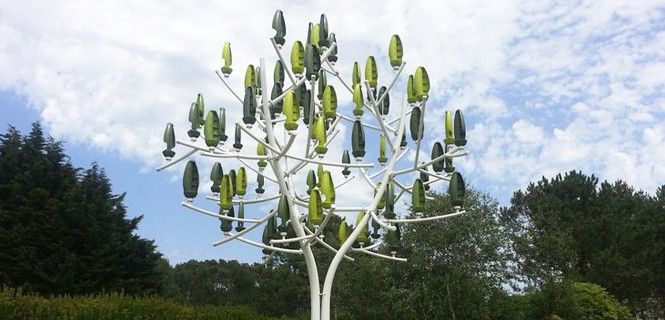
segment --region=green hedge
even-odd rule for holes
[[[278,319],[260,315],[247,307],[241,306],[192,306],[176,303],[160,297],[133,297],[121,294],[107,294],[71,297],[70,296],[44,297],[37,295],[23,293],[19,290],[7,289],[0,289],[0,319],[33,320],[59,319],[76,320],[122,320],[126,319],[139,320],[200,319],[213,320],[217,319],[260,320]]]

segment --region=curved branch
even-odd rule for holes
[[[271,239],[270,242],[272,244],[280,244],[294,242],[310,239],[314,235],[307,235],[305,236],[293,238],[277,239]]]
[[[222,158],[239,158],[251,160],[266,160],[270,158],[266,156],[245,155],[238,153],[232,153],[216,151],[210,152],[209,149],[192,144],[181,140],[177,140],[176,143],[190,147],[201,151],[201,155],[209,157]]]
[[[398,160],[397,158],[396,162],[399,162],[404,155],[406,155],[409,148],[407,146],[406,148],[402,150],[398,156]],[[370,178],[374,178],[382,173],[387,169],[385,167],[381,169],[374,173],[369,175]]]
[[[251,245],[257,247],[264,249],[285,253],[296,254],[303,254],[302,250],[298,249],[298,250],[282,248],[272,246],[268,246],[262,243],[256,242],[242,237],[232,233],[233,232],[227,232],[226,234],[231,236],[231,237],[235,236],[237,240]]]
[[[273,159],[276,161],[277,161],[284,156],[288,152],[292,145],[296,137],[296,134],[291,132],[289,132],[289,135],[290,137],[287,143],[284,147],[282,151]]]
[[[233,199],[232,202],[234,204],[252,204],[266,202],[277,199],[282,196],[280,195],[282,194],[278,194],[273,196],[264,198],[248,199],[237,199],[239,200]],[[217,197],[212,196],[208,195],[206,199],[215,201],[219,202],[219,198]]]
[[[402,62],[402,63],[396,73],[386,90],[375,102],[375,107],[377,107],[382,101],[384,99],[386,95],[388,95],[393,86],[403,70],[406,64],[406,62]],[[391,123],[387,123],[388,125]]]
[[[322,245],[325,248],[334,253],[338,253],[338,250],[334,248],[321,239],[317,237],[312,238],[318,243]],[[315,234],[306,226],[304,226],[304,230],[310,235]],[[347,255],[345,255],[342,257],[350,261],[355,261],[355,259]]]
[[[368,175],[365,169],[361,168],[358,170],[360,170],[362,175],[365,179],[370,185],[374,190],[376,188],[376,184],[374,183]]]
[[[446,176],[443,176],[423,169],[419,169],[418,171],[426,174],[437,179],[436,181],[443,180],[449,181],[451,177],[452,174],[450,174],[446,173]]]
[[[191,204],[184,201],[181,204],[182,206],[197,212],[213,217],[229,221],[234,221],[252,223],[260,223],[262,219],[250,219],[238,218],[225,215],[220,215],[216,213],[195,206]]]
[[[335,185],[335,189],[337,189],[341,187],[349,182],[355,178],[355,176],[352,176],[350,177],[336,186]]]
[[[394,176],[397,176],[424,168],[430,165],[435,162],[442,160],[445,158],[453,158],[462,156],[467,155],[463,147],[455,147],[444,154],[431,160],[427,162],[422,163],[419,165],[412,168],[395,171],[391,174]],[[465,152],[456,153],[461,150]]]
[[[215,72],[219,78],[227,88],[238,100],[242,105],[243,103],[243,99],[240,98],[236,93],[229,85],[219,73],[220,72],[216,71]]]
[[[194,148],[193,149],[187,152],[180,157],[176,159],[173,159],[169,162],[157,168],[156,171],[160,171],[165,169],[176,164],[177,163],[187,158],[193,154],[198,150]]]
[[[297,156],[286,154],[282,156],[289,158],[299,160],[303,162],[316,164],[320,164],[328,166],[343,167],[348,167],[369,168],[374,167],[374,164],[366,163],[354,163],[347,164],[334,162],[330,162],[322,161],[314,159],[307,159]],[[269,149],[274,152],[278,154],[281,152],[272,146],[256,136],[243,126],[242,126],[237,123],[235,124],[238,126],[258,143],[262,143]],[[291,172],[288,173],[291,174]]]
[[[277,181],[273,178],[267,176],[262,172],[254,168],[249,164],[242,159],[238,158],[237,160],[243,164],[249,169],[253,171],[257,174],[262,176],[266,179],[274,183],[277,183]]]
[[[453,213],[444,215],[427,217],[408,219],[390,219],[386,221],[388,221],[392,223],[413,223],[431,221],[439,220],[448,218],[460,215],[466,213],[466,212],[467,211],[463,210],[461,211],[457,211]]]
[[[342,114],[338,112],[337,115],[341,118],[352,123],[353,123],[357,120],[356,119]],[[372,129],[378,131],[382,131],[382,129],[380,127],[368,124],[362,123],[361,121],[361,126],[366,127],[364,128]]]
[[[248,227],[242,231],[227,237],[224,239],[216,241],[211,244],[214,246],[218,246],[232,240],[249,232],[262,224],[266,221],[274,216],[277,212],[275,209],[272,213],[270,213],[263,218],[258,222]]]
[[[237,153],[235,154],[231,153],[209,152],[203,151],[199,154],[206,157],[219,158],[233,158],[237,159],[256,160],[267,160],[270,158],[267,156],[249,155]]]
[[[389,130],[394,134],[396,133],[396,129],[395,129],[391,127],[382,119],[375,100],[373,94],[369,94],[370,98],[370,101],[372,105],[371,108],[378,121],[385,136],[388,137],[388,130]],[[367,91],[372,93],[371,88],[371,87],[368,81],[366,79],[364,82]],[[391,144],[388,145],[390,145],[392,150],[394,150],[395,146]]]
[[[390,260],[402,262],[406,262],[409,261],[405,258],[396,257],[392,256],[385,255],[371,251],[361,248],[351,248],[352,251],[357,252],[363,253],[369,255],[385,259]]]

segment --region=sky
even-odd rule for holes
[[[15,125],[26,133],[32,121],[41,121],[50,135],[64,142],[74,164],[85,168],[95,161],[105,168],[117,193],[127,192],[128,216],[144,215],[137,233],[153,240],[172,264],[194,259],[236,259],[249,262],[261,260],[260,250],[235,242],[212,248],[211,242],[223,238],[217,221],[182,208],[181,163],[161,173],[154,170],[164,162],[162,135],[165,123],[173,122],[178,138],[186,140],[188,107],[200,91],[210,108],[226,107],[229,124],[241,120],[242,109],[213,73],[221,67],[220,53],[224,40],[232,43],[234,71],[228,81],[240,92],[246,66],[265,57],[269,72],[277,59],[270,42],[272,16],[276,9],[283,10],[288,33],[282,53],[288,57],[292,42],[305,39],[308,22],[318,22],[320,13],[326,13],[331,32],[336,34],[339,48],[337,70],[348,83],[354,60],[363,65],[368,55],[375,55],[379,68],[379,83],[385,85],[394,77],[386,53],[391,34],[399,34],[404,44],[405,76],[421,65],[426,67],[432,84],[426,111],[426,127],[420,159],[428,159],[431,145],[443,136],[443,110],[463,110],[466,119],[469,155],[454,163],[470,186],[491,193],[503,205],[507,205],[513,191],[525,188],[529,182],[575,169],[612,181],[620,178],[652,195],[665,181],[665,1],[393,1],[334,1],[234,1],[199,2],[157,1],[99,1],[33,2],[0,0],[0,126]],[[338,199],[353,206],[366,203],[372,192],[359,176],[338,193]],[[325,161],[339,161],[342,150],[349,147],[350,126],[343,122],[338,137],[330,145]],[[351,96],[336,78],[328,77],[337,90],[340,110],[351,116]],[[391,119],[397,117],[405,86],[403,75],[391,93]],[[215,211],[215,203],[203,199],[210,184],[203,184],[195,204]],[[376,132],[368,140],[368,162],[376,158]],[[263,205],[246,210],[248,217],[260,217],[271,207]],[[196,155],[204,179],[213,161]],[[256,146],[245,137],[243,153],[253,154]],[[298,139],[292,152],[303,154],[305,142]],[[416,159],[412,140],[405,162]],[[238,163],[225,159],[224,169],[237,168]],[[267,185],[266,195],[277,194],[277,187]],[[341,173],[333,171],[334,181],[344,181]],[[440,184],[433,189],[444,192],[447,186]],[[181,146],[175,149],[179,155],[187,151]],[[302,173],[295,181],[305,181]],[[257,240],[259,232],[248,236]]]

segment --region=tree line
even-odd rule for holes
[[[653,195],[637,190],[623,181],[601,182],[593,175],[573,171],[531,183],[526,189],[514,192],[509,205],[502,208],[488,193],[471,191],[467,196],[464,215],[432,223],[407,225],[401,231],[402,236],[399,248],[381,248],[387,253],[394,249],[410,260],[402,263],[357,256],[355,262],[344,262],[340,268],[333,291],[333,316],[337,319],[554,319],[657,319],[665,316],[665,185]],[[47,295],[119,292],[135,295],[158,295],[184,303],[206,305],[245,305],[265,315],[306,317],[310,305],[305,265],[301,258],[276,254],[264,263],[247,264],[224,260],[190,261],[171,267],[156,249],[153,241],[134,235],[141,218],[127,218],[122,194],[114,194],[104,171],[95,164],[86,169],[72,167],[61,143],[45,136],[37,122],[25,136],[11,126],[0,138],[0,285]],[[426,202],[425,216],[447,211],[450,206],[448,196],[432,192],[433,200]],[[332,219],[323,238],[334,247],[339,219]],[[315,253],[323,258],[320,273],[332,255],[318,248]]]

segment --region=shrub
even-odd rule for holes
[[[46,320],[54,319],[91,320],[122,320],[126,319],[157,320],[183,319],[210,320],[220,319],[255,320],[270,320],[275,318],[263,316],[244,306],[193,306],[176,303],[160,297],[136,297],[120,294],[104,294],[72,297],[66,296],[43,297],[35,294],[25,294],[21,290],[7,289],[0,289],[0,318],[11,320],[15,319]]]

